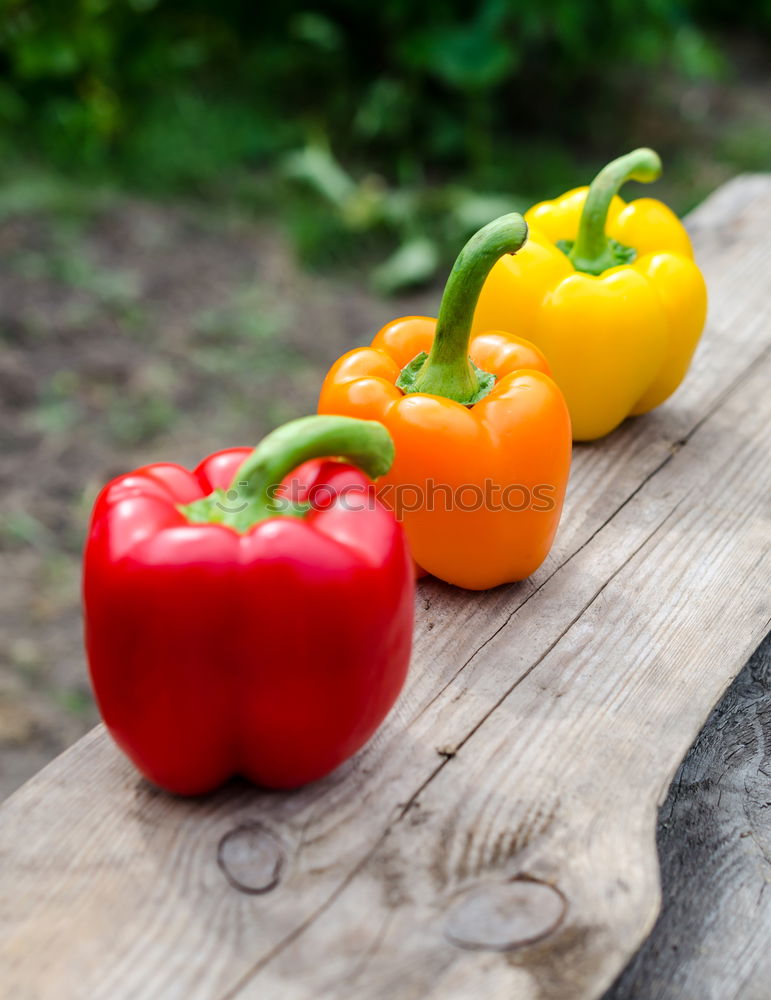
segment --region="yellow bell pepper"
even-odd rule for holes
[[[535,205],[524,215],[530,227],[528,242],[516,256],[503,256],[492,270],[480,295],[471,334],[493,329],[522,331],[545,355],[569,406],[575,440],[592,440],[608,434],[628,416],[648,412],[669,397],[684,378],[704,326],[707,301],[705,281],[694,261],[690,240],[682,224],[666,205],[648,197],[625,204],[616,192],[627,179],[649,182],[660,176],[661,164],[655,151],[640,148],[609,163],[588,187],[574,189],[556,200]]]

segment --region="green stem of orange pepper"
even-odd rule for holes
[[[626,181],[631,180],[647,183],[654,181],[660,176],[662,167],[659,156],[652,149],[640,148],[614,160],[603,168],[591,183],[583,209],[576,240],[572,245],[563,245],[575,269],[589,274],[598,275],[610,268],[630,262],[636,253],[606,236],[605,229],[608,211],[612,200]]]
[[[477,232],[466,244],[459,255],[448,278],[441,301],[434,339],[430,354],[421,353],[404,368],[396,384],[406,393],[421,393],[442,396],[466,405],[474,405],[491,390],[495,382],[494,376],[477,368],[468,356],[471,326],[479,295],[490,270],[503,255],[517,253],[527,238],[527,224],[519,214],[511,213],[495,220]]]

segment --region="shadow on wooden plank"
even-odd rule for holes
[[[663,881],[663,908],[653,933],[602,1000],[767,1000],[771,986],[771,733],[771,636],[770,632],[718,705],[678,772],[661,809],[657,837]]]

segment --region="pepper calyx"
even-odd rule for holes
[[[390,470],[394,455],[394,444],[388,431],[380,422],[341,416],[311,416],[289,422],[268,435],[239,467],[229,488],[215,490],[210,494],[177,508],[191,524],[222,524],[242,534],[261,521],[278,516],[303,517],[313,508],[311,503],[297,502],[281,494],[281,482],[295,469],[311,459],[322,458],[339,459],[359,467],[373,480]]]
[[[564,239],[558,240],[555,245],[568,257],[576,270],[592,275],[597,276],[614,267],[632,264],[638,256],[637,251],[634,247],[625,245],[608,237],[606,249],[602,257],[591,260],[576,259],[572,256],[575,241]]]
[[[496,375],[480,368],[469,358],[469,364],[474,376],[475,388],[472,382],[471,391],[460,398],[454,397],[459,404],[466,406],[473,406],[486,396],[493,388],[496,382]],[[427,352],[421,352],[406,366],[402,370],[395,386],[406,394],[425,392],[427,390],[419,388],[419,376],[428,358]]]

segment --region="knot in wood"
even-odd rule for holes
[[[562,921],[567,905],[563,894],[545,883],[528,879],[520,878],[501,883],[492,883],[474,887],[464,892],[451,910],[445,926],[445,935],[450,942],[458,947],[477,950],[504,951],[531,943],[551,933]]]
[[[249,894],[259,894],[269,892],[278,885],[284,865],[284,852],[276,838],[258,821],[240,825],[224,835],[219,842],[217,852],[217,863],[230,885],[239,891]]]

